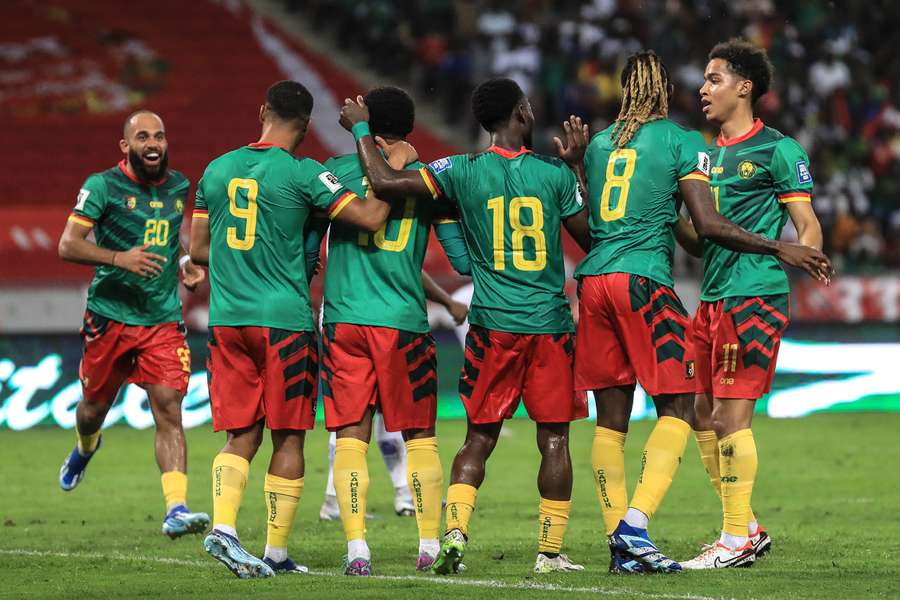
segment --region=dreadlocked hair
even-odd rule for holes
[[[623,98],[620,112],[615,121],[613,132],[613,142],[618,148],[626,145],[641,126],[657,117],[665,117],[668,112],[668,72],[660,57],[651,50],[635,53],[628,58],[621,75],[621,83],[623,90]]]

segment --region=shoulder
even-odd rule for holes
[[[93,189],[102,190],[106,190],[109,181],[114,179],[121,175],[121,172],[118,166],[99,172],[91,173],[85,180],[83,187]]]
[[[361,166],[357,153],[351,153],[332,157],[326,160],[323,164],[323,168],[331,172],[340,178],[361,170]]]
[[[600,146],[605,146],[611,143],[612,134],[615,128],[615,122],[605,129],[594,134],[591,138],[589,142],[588,148]]]
[[[780,136],[775,140],[776,144],[775,145],[776,152],[782,153],[788,155],[806,154],[805,149],[794,138],[784,135],[774,130]]]
[[[460,154],[452,155],[434,160],[427,165],[429,170],[436,175],[454,168],[460,169],[465,167],[468,163],[472,162],[485,153],[471,155],[465,154]]]
[[[531,154],[532,159],[538,163],[553,169],[566,169],[568,168],[565,162],[558,157],[535,153]]]
[[[169,184],[174,188],[176,188],[190,185],[190,181],[184,174],[177,170],[169,169],[168,174],[169,180]]]

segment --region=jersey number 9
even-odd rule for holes
[[[229,182],[227,190],[229,199],[229,212],[233,216],[244,221],[243,237],[238,237],[238,228],[233,226],[227,227],[227,245],[231,248],[242,251],[249,251],[255,245],[255,232],[257,221],[257,207],[258,185],[257,180],[251,179],[232,178]],[[247,206],[243,208],[237,206],[237,201],[238,190],[245,190]]]
[[[509,222],[512,228],[512,248],[513,264],[519,271],[540,271],[546,267],[546,240],[542,229],[544,220],[541,201],[536,197],[515,197],[509,201]],[[498,271],[505,269],[505,224],[504,197],[500,196],[487,200],[487,209],[493,213],[493,245],[494,269]],[[535,257],[531,259],[525,258],[524,243],[525,237],[533,240]],[[521,219],[522,208],[528,208],[532,216],[530,225],[523,225]]]
[[[608,222],[617,220],[623,217],[625,213],[630,185],[630,180],[634,173],[636,164],[637,153],[634,149],[620,148],[610,153],[606,170],[606,181],[602,190],[600,205],[600,215],[603,220]],[[613,188],[619,190],[617,203],[615,209],[611,208],[611,197]],[[616,174],[617,162],[624,160],[624,171],[620,174]]]

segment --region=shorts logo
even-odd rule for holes
[[[753,162],[744,160],[738,166],[738,172],[739,176],[743,179],[750,179],[756,174],[757,168]]]
[[[83,210],[84,205],[86,201],[90,194],[90,190],[85,189],[81,188],[77,196],[77,202],[76,200],[75,210]]]
[[[812,178],[809,170],[807,165],[805,161],[797,161],[796,165],[797,179],[800,184],[807,184],[812,182]]]
[[[129,210],[133,210],[135,209],[137,204],[137,200],[135,196],[130,196],[125,199],[125,204]]]
[[[448,169],[452,168],[452,162],[450,158],[442,158],[434,161],[430,163],[430,167],[434,174],[437,174]]]
[[[685,364],[686,369],[685,370],[685,377],[688,379],[693,379],[695,376],[695,365],[693,360],[688,360]]]
[[[326,187],[331,193],[335,193],[343,187],[341,183],[337,177],[330,172],[326,171],[317,176],[319,179]]]
[[[708,176],[710,175],[710,159],[708,154],[704,152],[698,152],[698,159],[697,170],[704,174]]]

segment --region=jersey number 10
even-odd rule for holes
[[[513,197],[509,203],[509,222],[513,231],[511,240],[513,264],[519,271],[540,271],[546,267],[546,239],[542,229],[544,220],[541,201],[536,197]],[[505,269],[505,222],[504,197],[500,196],[487,200],[487,209],[494,214],[492,220],[494,269],[498,271]],[[532,260],[525,257],[524,245],[525,238],[533,239],[535,256]],[[530,226],[521,223],[521,212],[523,208],[529,209],[532,217]]]
[[[625,214],[630,186],[630,180],[634,173],[636,164],[637,153],[634,149],[626,148],[619,148],[610,153],[606,170],[606,180],[602,192],[600,204],[600,215],[603,221],[614,221],[622,218]],[[619,190],[617,203],[615,208],[611,208],[611,197],[613,188]],[[616,174],[616,167],[619,160],[624,160],[624,171],[620,174]]]
[[[376,247],[382,250],[394,252],[402,252],[407,246],[415,217],[416,201],[414,198],[406,198],[404,205],[403,216],[400,221],[398,234],[395,240],[387,239],[387,226],[393,220],[389,218],[382,226],[372,237]],[[369,245],[370,235],[361,231],[358,235],[358,245],[365,247]],[[362,183],[367,193],[371,190],[368,178],[364,177]]]

